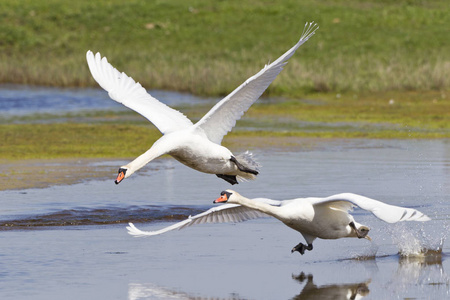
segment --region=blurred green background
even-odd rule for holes
[[[272,1],[203,1],[167,0],[163,1],[83,0],[72,1],[56,0],[0,0],[0,82],[56,86],[94,86],[85,61],[86,50],[101,52],[116,67],[144,85],[148,89],[164,89],[190,92],[199,95],[225,95],[269,62],[274,60],[297,42],[307,21],[316,21],[320,27],[315,36],[302,46],[281,75],[269,88],[267,94],[294,97],[317,92],[412,91],[448,90],[450,79],[450,6],[447,0],[435,1],[396,0],[366,1],[354,0],[346,1],[328,0],[322,1],[294,0]]]

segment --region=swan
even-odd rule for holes
[[[129,234],[138,237],[158,235],[176,229],[181,229],[192,225],[204,223],[239,222],[255,218],[271,216],[276,218],[289,227],[301,233],[307,244],[299,243],[291,251],[292,253],[296,251],[303,255],[306,250],[312,251],[313,247],[312,243],[316,238],[327,239],[336,239],[348,237],[371,239],[368,235],[369,227],[357,223],[349,212],[353,207],[357,206],[372,213],[378,218],[389,223],[394,223],[402,221],[430,221],[429,217],[417,210],[391,205],[363,196],[351,193],[342,193],[323,198],[314,197],[302,198],[281,201],[264,198],[249,199],[232,190],[225,190],[213,203],[227,203],[220,206],[212,208],[204,212],[157,231],[143,231],[136,228],[132,222],[127,227]]]
[[[124,73],[117,70],[99,53],[94,54],[89,50],[86,55],[88,66],[93,77],[102,88],[107,91],[110,98],[141,114],[151,122],[159,129],[163,136],[154,143],[150,149],[125,166],[120,167],[115,181],[116,185],[148,163],[161,155],[168,154],[189,167],[201,172],[213,174],[232,184],[237,184],[238,180],[250,180],[256,177],[259,165],[248,151],[240,155],[234,156],[231,151],[221,145],[222,138],[235,126],[236,122],[262,94],[281,71],[295,51],[311,37],[318,28],[317,23],[311,22],[306,24],[300,39],[297,44],[272,63],[266,66],[259,72],[247,80],[227,96],[216,104],[206,115],[194,124],[182,113],[167,106],[151,96],[142,86]]]

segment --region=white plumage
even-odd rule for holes
[[[201,172],[215,174],[232,184],[238,183],[236,179],[254,179],[258,172],[257,163],[252,160],[248,161],[238,161],[228,149],[220,145],[223,138],[235,125],[237,121],[262,94],[282,70],[288,59],[294,54],[296,50],[312,36],[318,28],[317,23],[307,23],[300,39],[297,44],[275,61],[247,80],[226,97],[219,102],[200,120],[195,125],[185,116],[181,113],[160,102],[149,94],[142,86],[124,73],[117,70],[103,57],[98,53],[94,55],[90,50],[86,54],[88,65],[93,77],[112,99],[139,113],[155,125],[163,135],[149,150],[128,164],[120,168],[116,184],[129,176],[152,160],[164,154],[168,154],[184,164]]]
[[[300,243],[291,251],[299,251],[302,255],[305,250],[312,250],[312,243],[316,238],[329,239],[335,239],[347,237],[354,237],[370,239],[367,235],[369,228],[356,222],[348,212],[356,206],[371,212],[378,218],[389,223],[394,223],[404,221],[427,221],[431,219],[418,210],[391,205],[360,195],[349,193],[338,194],[323,198],[312,197],[278,201],[265,198],[248,199],[231,190],[225,190],[214,203],[225,202],[229,203],[211,209],[170,226],[157,231],[141,231],[130,222],[127,228],[129,234],[139,237],[158,235],[176,229],[181,229],[193,225],[205,223],[238,222],[263,217],[272,216],[278,219],[288,226],[302,234],[308,245]]]

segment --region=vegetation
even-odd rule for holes
[[[449,38],[450,8],[447,0],[362,0],[339,1],[335,0],[230,1],[182,0],[154,1],[127,0],[71,1],[49,0],[0,0],[0,83],[13,83],[54,86],[97,86],[87,68],[85,54],[88,49],[101,52],[115,66],[143,84],[146,88],[183,91],[199,95],[219,96],[227,94],[269,62],[277,58],[297,41],[307,21],[315,21],[321,25],[315,36],[294,55],[285,69],[266,92],[266,96],[277,96],[285,99],[255,104],[226,138],[223,143],[242,146],[247,137],[264,137],[269,145],[281,145],[283,138],[320,137],[421,138],[450,137],[450,42]],[[108,112],[61,116],[39,115],[10,119],[0,117],[0,159],[87,157],[133,157],[145,151],[161,134],[147,122],[130,110],[124,118]],[[198,120],[210,107],[187,108],[187,116]]]
[[[288,146],[292,143],[299,144],[299,140],[306,137],[337,138],[450,138],[450,101],[445,101],[444,94],[433,92],[419,94],[411,92],[366,95],[360,99],[354,95],[342,95],[338,98],[328,95],[316,96],[307,100],[290,100],[274,103],[255,104],[237,124],[236,128],[224,138],[224,144],[235,149],[243,149],[254,147],[271,147]],[[69,114],[64,116],[38,115],[14,119],[0,119],[0,159],[62,158],[89,157],[115,158],[136,157],[148,149],[161,135],[158,130],[147,121],[132,111],[127,111],[119,114],[111,112],[99,112],[87,114]],[[193,121],[198,119],[211,107],[207,106],[195,106],[182,109]],[[263,139],[262,143],[257,139]]]
[[[183,91],[204,95],[225,95],[268,62],[275,59],[295,43],[307,21],[317,21],[321,27],[318,32],[292,59],[288,67],[268,90],[268,95],[281,95],[292,98],[318,92],[363,92],[448,90],[450,81],[450,42],[448,36],[448,25],[450,21],[450,8],[447,0],[418,0],[346,1],[330,0],[236,1],[176,0],[164,1],[116,0],[100,1],[20,0],[16,1],[0,0],[0,82],[60,86],[95,86],[85,63],[85,54],[88,49],[101,52],[118,68],[126,72],[149,89],[162,89]]]

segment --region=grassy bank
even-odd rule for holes
[[[446,0],[414,1],[336,1],[289,0],[279,1],[215,1],[197,0],[145,1],[129,0],[92,1],[28,0],[12,1],[0,0],[1,21],[0,26],[0,83],[14,83],[62,86],[89,86],[94,84],[85,62],[85,54],[88,49],[101,52],[117,67],[145,85],[149,89],[163,89],[184,91],[205,95],[222,95],[228,93],[268,62],[275,59],[294,44],[298,39],[306,21],[317,21],[320,26],[319,31],[294,57],[281,75],[268,90],[268,94],[295,97],[318,92],[361,92],[450,90],[450,45],[447,26],[450,22],[450,9]]]
[[[450,101],[446,100],[446,95],[439,92],[418,93],[390,93],[365,95],[345,94],[332,97],[328,94],[301,100],[289,100],[273,103],[255,104],[237,124],[236,128],[224,138],[224,144],[234,150],[252,149],[256,147],[279,147],[302,144],[302,139],[311,137],[334,138],[450,138]],[[121,113],[101,112],[80,115],[76,114],[69,114],[65,116],[39,115],[5,120],[0,118],[0,159],[18,160],[24,159],[73,158],[115,158],[136,157],[148,149],[161,135],[158,130],[144,119],[132,111],[126,111]],[[198,120],[211,106],[196,106],[181,110],[193,120]]]

